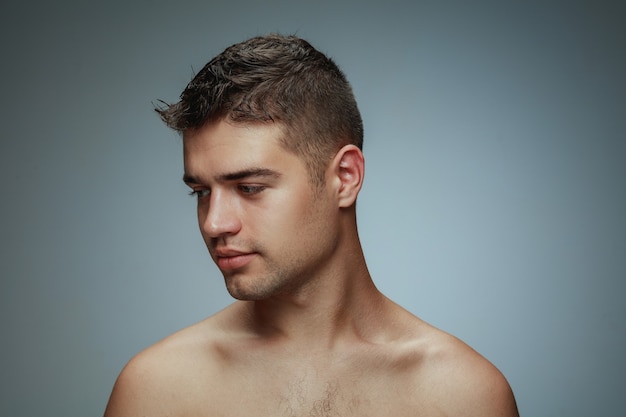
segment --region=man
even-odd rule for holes
[[[272,35],[254,38],[232,46],[209,62],[182,92],[180,102],[157,109],[167,125],[183,134],[185,182],[196,197],[200,230],[211,255],[224,277],[227,289],[238,301],[211,317],[173,335],[140,353],[129,362],[116,382],[105,417],[170,416],[328,416],[357,417],[446,416],[503,417],[518,416],[515,402],[507,381],[495,367],[461,341],[425,323],[379,293],[369,275],[357,232],[355,205],[363,181],[362,122],[351,88],[342,72],[330,59],[299,38]]]

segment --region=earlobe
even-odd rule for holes
[[[353,205],[362,186],[364,175],[364,158],[360,149],[353,145],[346,145],[338,152],[335,158],[336,176],[339,182],[338,195],[338,203],[340,207],[349,207]]]

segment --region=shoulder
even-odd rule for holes
[[[104,417],[116,417],[150,415],[186,415],[185,410],[180,408],[186,404],[186,398],[201,386],[215,382],[202,380],[219,366],[221,351],[219,347],[220,333],[219,319],[214,316],[173,334],[135,355],[122,370],[116,381]]]
[[[501,372],[490,362],[466,344],[457,338],[435,328],[429,327],[425,337],[419,342],[420,364],[415,375],[421,389],[427,389],[430,397],[446,415],[474,417],[517,417],[518,413],[513,394],[507,381]],[[423,382],[428,381],[425,388]]]

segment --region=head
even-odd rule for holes
[[[165,123],[170,127],[182,133],[200,128],[207,124],[225,120],[236,123],[265,123],[279,125],[283,133],[280,139],[282,146],[302,159],[306,166],[311,182],[319,188],[324,186],[324,171],[338,150],[349,143],[362,149],[363,137],[362,120],[350,85],[342,72],[332,60],[314,48],[307,42],[294,36],[268,35],[253,38],[229,47],[203,67],[184,90],[178,103],[163,106],[156,109]]]
[[[363,161],[361,152],[355,145],[346,145],[339,150],[328,166],[325,186],[317,190],[311,185],[307,168],[302,159],[284,148],[281,142],[282,129],[274,124],[262,123],[238,125],[223,119],[186,133],[183,140],[184,180],[197,198],[198,219],[201,233],[214,261],[223,273],[227,289],[236,299],[261,300],[301,291],[324,278],[334,277],[338,268],[350,259],[354,259],[359,247],[355,221],[355,201],[363,180]]]

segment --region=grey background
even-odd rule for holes
[[[180,139],[161,125],[151,108],[156,99],[174,101],[195,70],[228,45],[254,35],[275,31],[300,34],[335,59],[351,79],[365,121],[367,174],[359,205],[360,230],[374,280],[387,295],[429,322],[460,337],[496,364],[507,375],[524,416],[613,416],[623,414],[625,360],[626,200],[626,35],[624,2],[409,1],[231,2],[53,2],[5,2],[0,6],[2,111],[0,161],[2,249],[0,253],[0,416],[85,416],[102,414],[116,375],[132,355],[175,330],[202,319],[230,303],[220,275],[208,257],[196,227],[194,205],[183,185]]]

